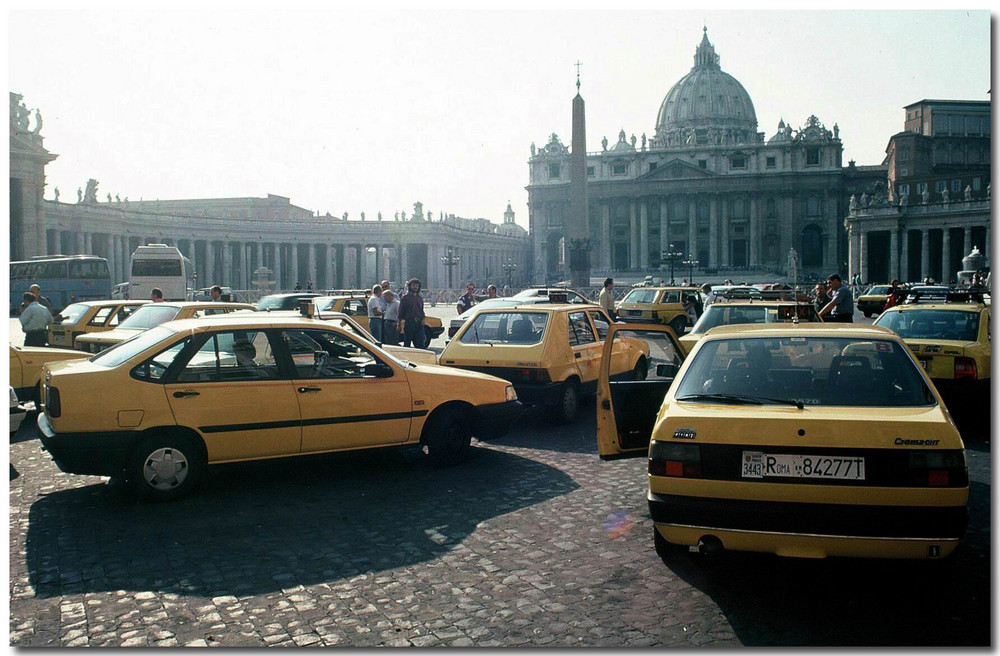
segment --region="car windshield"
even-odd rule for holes
[[[888,328],[904,338],[923,339],[934,339],[973,342],[977,340],[980,320],[979,313],[955,310],[905,310],[885,312],[874,324]]]
[[[709,340],[694,354],[692,362],[677,385],[675,396],[678,401],[714,403],[747,403],[793,402],[809,406],[885,407],[934,405],[935,399],[904,345],[888,340],[793,336]]]
[[[479,314],[473,318],[459,340],[463,344],[476,345],[474,344],[529,345],[536,344],[541,341],[549,315],[538,312],[513,312],[491,312]]]
[[[283,296],[273,295],[261,298],[257,306],[259,310],[277,310],[289,308],[294,309],[289,303],[288,297]]]
[[[867,295],[888,295],[890,288],[889,286],[877,286],[870,289],[867,293]]]
[[[151,303],[138,309],[118,326],[118,329],[147,330],[165,322],[172,320],[179,313],[179,308],[175,306]]]
[[[80,303],[76,303],[68,306],[58,313],[62,320],[58,323],[74,324],[78,322],[90,306]]]
[[[327,297],[320,299],[314,299],[314,303],[316,311],[321,312],[330,311],[337,299],[334,297]]]
[[[90,362],[109,368],[117,366],[176,334],[176,331],[160,326],[138,334],[131,338],[113,346],[89,358]]]
[[[518,305],[518,301],[507,298],[495,298],[491,299],[486,299],[480,302],[459,315],[460,316],[468,316],[477,311],[486,308],[510,307]]]
[[[815,322],[819,320],[815,310],[811,305],[781,305],[775,306],[753,305],[730,305],[723,303],[717,303],[709,306],[690,332],[701,334],[717,326],[739,324],[764,324],[790,322],[797,316],[800,322]]]
[[[651,304],[655,301],[658,291],[654,289],[635,289],[630,291],[623,300],[622,303]]]

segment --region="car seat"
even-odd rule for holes
[[[511,328],[510,341],[518,343],[528,343],[534,340],[534,332],[532,322],[528,319],[518,319],[512,323]]]

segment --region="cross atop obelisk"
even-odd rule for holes
[[[579,60],[573,65],[576,67],[577,71],[577,76],[576,85],[579,92],[580,84],[580,68],[581,68],[583,64]]]

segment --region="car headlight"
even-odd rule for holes
[[[515,390],[513,386],[509,385],[505,388],[505,399],[507,402],[516,401],[517,399],[517,395]]]

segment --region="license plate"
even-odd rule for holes
[[[628,313],[629,316],[641,316],[642,312],[641,310],[629,310]]]
[[[741,477],[761,479],[770,477],[791,478],[804,478],[846,480],[865,480],[865,459],[861,457],[847,457],[814,455],[766,454],[762,452],[743,451]]]

